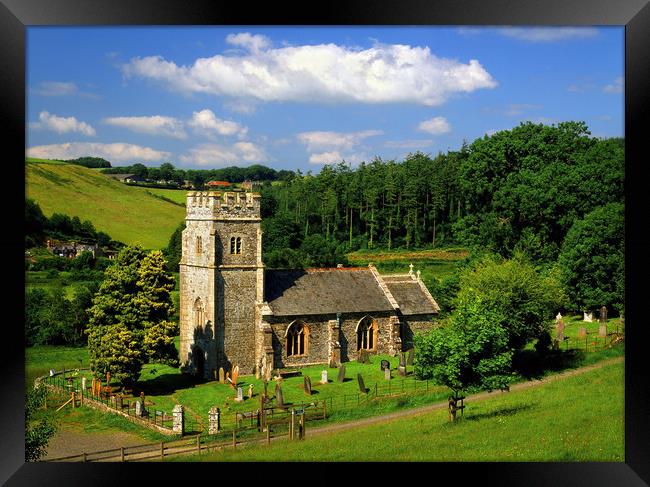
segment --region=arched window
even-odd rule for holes
[[[369,317],[365,317],[358,323],[357,330],[357,351],[362,349],[370,351],[376,351],[377,329],[377,321]]]
[[[231,237],[230,242],[230,253],[233,254],[241,254],[242,248],[242,241],[241,237]]]
[[[287,357],[303,356],[307,355],[308,343],[308,327],[299,322],[294,322],[288,327],[286,335],[287,351]]]
[[[197,298],[194,305],[194,324],[195,328],[202,329],[204,324],[204,308],[201,299]]]
[[[201,236],[197,236],[196,241],[196,252],[197,254],[201,254],[202,252],[202,238]]]

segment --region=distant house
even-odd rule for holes
[[[250,191],[261,186],[261,182],[257,181],[252,181],[248,180],[241,183],[239,186],[245,190]]]
[[[206,183],[206,186],[212,188],[226,188],[231,186],[231,183],[226,181],[210,181]]]
[[[125,182],[126,180],[135,176],[134,174],[104,174],[107,176],[113,179],[115,179],[121,182]]]

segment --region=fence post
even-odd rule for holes
[[[200,439],[200,435],[197,435],[197,449],[199,455],[201,452]]]
[[[160,451],[161,453],[161,459],[165,458],[164,457],[164,441],[161,441],[160,445],[161,449]]]
[[[87,456],[86,452],[83,452],[83,460],[81,461],[86,462],[87,462]]]
[[[233,448],[236,448],[236,426],[234,430],[233,428],[233,435],[232,433],[233,439]]]
[[[326,401],[323,401],[323,420],[327,419],[326,418]]]
[[[267,439],[267,445],[270,445],[270,437],[271,439],[270,432],[271,432],[270,427],[267,427],[266,435]]]
[[[121,462],[124,462],[125,460],[125,456],[124,447],[121,447],[120,450]]]

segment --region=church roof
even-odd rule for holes
[[[439,313],[439,307],[422,282],[410,274],[380,276],[374,268],[330,268],[325,269],[267,270],[265,274],[264,299],[268,304],[273,314],[277,316],[289,316],[359,312],[364,313],[387,311],[394,311],[396,304],[404,315],[434,314]]]
[[[264,296],[274,315],[278,316],[362,312],[393,311],[393,307],[379,285],[371,270],[367,268],[338,268],[330,269],[267,270],[265,276],[265,285]]]

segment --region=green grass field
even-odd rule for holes
[[[45,162],[27,158],[25,167],[26,173],[26,196],[36,201],[47,217],[56,212],[78,217],[82,220],[90,220],[97,230],[105,232],[114,239],[129,244],[140,243],[144,248],[157,249],[166,247],[173,232],[184,219],[185,211],[183,206],[169,202],[147,193],[142,189],[153,190],[129,186],[108,177],[96,171],[80,166],[50,161]]]
[[[624,363],[618,362],[595,370],[528,389],[502,394],[483,400],[468,402],[464,417],[455,423],[448,422],[446,410],[439,410],[346,431],[309,437],[309,428],[305,441],[278,440],[270,445],[244,445],[199,456],[169,458],[170,461],[376,461],[477,461],[481,462],[538,461],[582,462],[587,461],[624,462]]]

